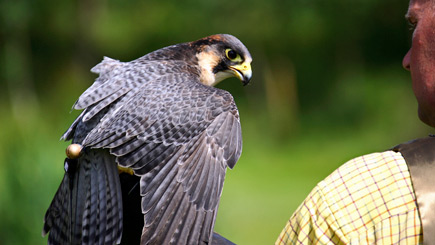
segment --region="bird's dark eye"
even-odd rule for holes
[[[235,59],[237,57],[237,53],[233,50],[229,49],[227,52],[227,54],[228,58],[232,60],[233,59]]]
[[[229,60],[234,61],[240,61],[242,60],[240,56],[237,52],[233,50],[228,48],[225,52],[226,52],[226,55]]]

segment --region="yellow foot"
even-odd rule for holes
[[[134,175],[134,173],[133,169],[125,167],[119,166],[118,164],[118,170],[119,174],[124,173],[131,174],[129,175]]]

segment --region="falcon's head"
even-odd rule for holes
[[[242,42],[232,35],[224,34],[217,34],[200,39],[189,44],[195,48],[199,66],[201,70],[200,72],[201,82],[206,85],[213,86],[225,79],[231,77],[236,77],[242,81],[244,85],[248,84],[251,78],[252,74],[251,66],[252,58],[247,48],[243,44]]]

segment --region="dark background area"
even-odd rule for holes
[[[195,40],[211,34],[226,33],[235,35],[248,47],[253,57],[253,78],[250,86],[243,87],[235,77],[222,82],[218,87],[228,90],[234,95],[240,111],[244,140],[243,155],[234,170],[228,171],[215,230],[239,244],[270,244],[274,242],[289,217],[313,187],[336,168],[353,157],[375,151],[382,151],[404,141],[427,135],[434,131],[418,121],[416,104],[411,88],[410,74],[401,67],[401,61],[410,46],[410,33],[404,18],[408,1],[342,0],[291,0],[211,1],[190,0],[186,1],[92,0],[64,1],[44,0],[0,0],[0,230],[1,244],[44,244],[47,239],[41,237],[44,214],[63,176],[64,151],[69,142],[60,142],[59,138],[80,112],[70,110],[77,97],[97,78],[89,70],[106,56],[123,61],[129,61],[156,49],[173,44]]]

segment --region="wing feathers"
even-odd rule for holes
[[[143,147],[137,149],[125,155],[122,155],[116,158],[119,164],[126,167],[130,167],[137,163],[140,160],[146,156],[146,154],[151,153],[156,154],[154,150],[158,150],[158,148],[160,144],[156,143],[148,143],[150,144],[143,145]]]
[[[178,165],[174,163],[176,162],[176,156],[168,162],[160,169],[157,168],[148,173],[141,178],[141,194],[143,197],[142,203],[143,202],[142,210],[145,214],[148,213],[151,208],[155,206],[155,203],[159,200],[164,199],[163,196],[170,186],[171,182],[178,170]]]
[[[158,165],[166,162],[166,159],[170,158],[175,151],[180,148],[180,147],[173,145],[167,146],[167,147],[163,144],[159,144],[153,151],[148,154],[138,162],[130,167],[135,170],[135,173],[139,175],[143,175],[147,173],[153,169]]]
[[[202,228],[204,221],[205,212],[200,211],[198,212],[197,210],[195,220],[193,223],[193,226],[191,227],[187,245],[188,244],[199,244],[200,237]]]
[[[207,210],[213,210],[217,207],[217,203],[219,200],[219,196],[217,196],[217,190],[219,185],[218,181],[220,176],[219,171],[221,171],[219,164],[223,159],[221,156],[222,154],[222,150],[219,150],[218,158],[216,160],[214,164],[211,164],[211,167],[207,181],[207,188],[205,193],[204,202],[204,209]]]
[[[180,61],[154,61],[146,59],[125,63],[105,57],[103,61],[91,70],[100,76],[79,98],[74,105],[74,109],[85,109],[62,137],[83,144],[94,156],[86,164],[82,164],[74,182],[74,193],[69,193],[69,188],[60,188],[47,213],[43,232],[48,232],[55,222],[64,221],[55,225],[62,228],[50,231],[49,243],[53,244],[60,240],[67,244],[80,241],[84,244],[112,244],[120,242],[122,229],[122,212],[121,193],[115,161],[120,165],[133,168],[136,175],[140,175],[140,191],[142,198],[142,211],[144,215],[144,225],[141,239],[143,243],[160,244],[205,244],[210,242],[226,171],[226,167],[233,167],[240,156],[242,143],[240,123],[236,106],[232,97],[228,92],[203,85],[199,81],[197,75],[190,73],[192,68]],[[62,182],[67,186],[71,183],[66,176]],[[81,232],[82,237],[70,236]],[[95,150],[91,148],[105,148],[109,150]],[[74,223],[66,218],[73,217]],[[62,220],[53,216],[63,216]],[[75,195],[78,200],[71,200]]]
[[[181,170],[178,175],[177,180],[179,182],[183,182],[185,186],[186,190],[189,190],[191,186],[191,181],[189,185],[189,179],[191,180],[195,178],[197,175],[199,171],[198,167],[202,166],[201,165],[205,160],[206,155],[207,151],[207,148],[201,147],[193,147],[192,146],[193,150],[189,152],[190,154],[189,158],[182,160],[184,161],[179,161],[182,163],[186,162],[190,162],[190,164],[182,164],[182,166]],[[198,144],[195,144],[195,146],[202,142],[204,137],[201,137],[198,141],[197,139]]]
[[[87,123],[94,118],[98,119],[96,126],[84,137],[83,144],[90,148],[108,148],[120,165],[133,168],[136,175],[141,176],[140,185],[144,223],[142,241],[167,244],[178,243],[198,244],[210,242],[227,165],[232,168],[240,156],[241,148],[241,133],[237,110],[232,97],[226,92],[200,84],[195,77],[180,73],[157,77],[147,76],[129,77],[134,73],[146,72],[151,68],[123,71],[127,63],[106,59],[92,71],[100,73],[100,78],[76,101],[75,108],[87,108],[80,123]],[[88,188],[87,202],[84,207],[86,219],[83,224],[76,224],[78,230],[83,225],[84,233],[87,241],[101,241],[105,243],[115,238],[120,239],[120,227],[113,221],[119,219],[117,211],[120,207],[118,203],[109,199],[118,194],[113,191],[114,186],[99,184],[105,180],[110,184],[117,176],[109,175],[104,177],[92,178],[99,170],[96,166],[83,172],[85,180],[90,180],[83,188]],[[98,231],[111,230],[110,236],[98,237],[100,233],[87,227],[97,227]],[[166,66],[152,68],[156,70],[168,69]],[[70,136],[75,126],[65,136]]]
[[[183,213],[179,215],[180,219],[182,219],[179,224],[177,231],[174,235],[173,238],[173,244],[187,244],[187,241],[190,230],[195,219],[196,213],[196,207],[193,205],[188,205],[185,209],[185,213]],[[183,198],[183,205],[188,204],[187,198]]]
[[[185,193],[183,191],[180,185],[179,185],[174,188],[173,195],[168,198],[169,201],[167,206],[164,210],[158,223],[158,225],[155,230],[154,236],[157,241],[163,241],[163,244],[168,244],[171,239],[176,228],[179,224],[179,217],[177,217],[178,212],[183,213],[184,209],[187,208],[188,203],[183,201]]]
[[[204,209],[204,197],[208,194],[207,191],[209,191],[209,187],[207,186],[210,178],[213,173],[212,171],[214,167],[214,164],[216,164],[216,160],[215,158],[211,156],[212,152],[212,149],[208,148],[206,158],[206,162],[200,164],[204,166],[203,167],[201,171],[200,176],[197,182],[192,184],[191,191],[193,191],[192,193],[191,200],[192,200],[199,205],[197,206]]]
[[[125,94],[131,90],[129,89],[124,88],[120,88],[118,89],[113,91],[113,93],[109,95],[100,101],[99,102],[99,103],[92,107],[91,108],[84,116],[83,119],[83,121],[87,121],[93,117],[99,112],[107,106],[115,101]]]
[[[120,136],[120,138],[116,140],[112,143],[106,146],[106,147],[111,149],[110,152],[114,155],[118,157],[123,156],[134,151],[135,150],[144,145],[144,141],[136,137],[130,138],[129,138],[124,135],[124,137]]]
[[[162,161],[163,168],[157,167],[142,177],[141,186],[143,211],[145,215],[145,225],[142,238],[155,234],[150,241],[159,241],[165,244],[181,240],[196,243],[209,242],[223,185],[226,168],[225,154],[233,156],[240,151],[231,149],[230,154],[225,151],[229,144],[237,145],[238,138],[232,134],[240,132],[237,128],[237,120],[230,112],[220,116],[208,127],[215,127],[204,131],[201,135],[184,147],[179,148],[169,161]],[[192,234],[181,234],[189,229]],[[184,216],[189,215],[189,222]],[[173,206],[177,202],[180,206]]]

